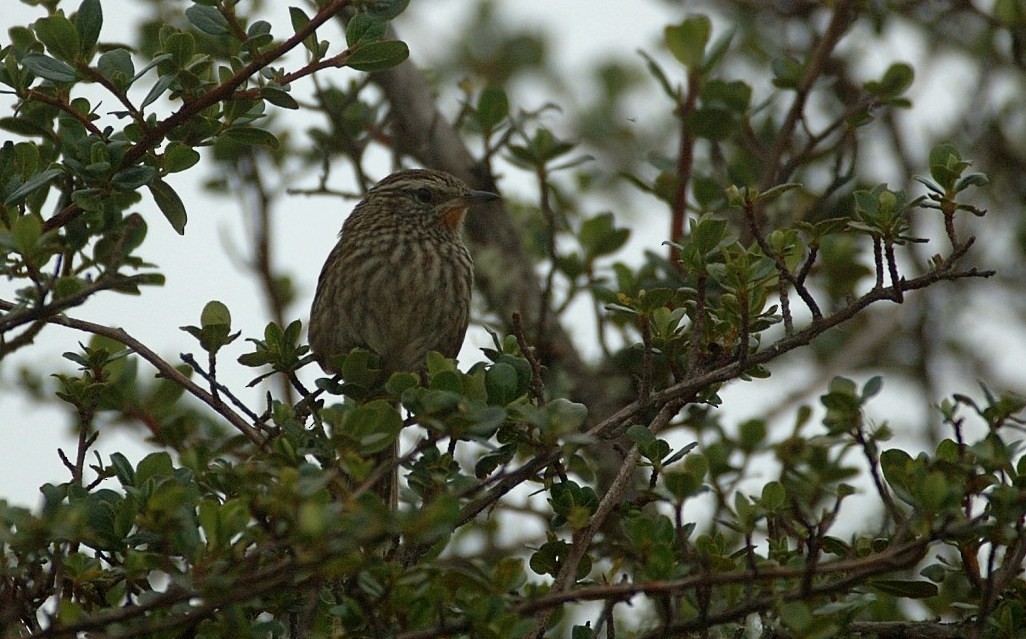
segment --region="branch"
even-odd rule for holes
[[[924,555],[932,539],[924,538],[894,546],[881,553],[864,558],[839,560],[820,564],[816,567],[816,577],[839,575],[836,579],[817,583],[811,588],[800,587],[749,599],[734,606],[697,618],[660,628],[645,638],[673,636],[744,618],[750,614],[769,609],[783,601],[797,601],[814,596],[850,592],[852,587],[875,575],[890,573],[916,564]],[[676,595],[711,586],[728,586],[753,583],[768,583],[791,579],[800,581],[807,576],[807,568],[799,566],[770,568],[756,571],[746,570],[698,574],[678,579],[654,582],[606,584],[582,587],[572,590],[548,593],[522,602],[513,609],[517,616],[528,616],[570,603],[589,601],[626,602],[638,595]],[[471,623],[463,619],[434,628],[398,634],[396,639],[433,639],[468,630]]]
[[[309,22],[282,43],[257,56],[228,79],[209,91],[183,104],[178,110],[155,126],[143,129],[140,140],[125,151],[120,167],[130,166],[146,153],[159,145],[173,130],[189,121],[195,116],[218,102],[231,98],[235,91],[254,75],[299,45],[320,26],[340,12],[349,4],[349,0],[331,0],[312,17]],[[70,204],[43,223],[44,231],[61,228],[81,214],[83,210],[76,204]]]
[[[760,191],[764,191],[778,182],[781,160],[803,112],[813,85],[822,74],[830,55],[853,21],[855,8],[853,0],[841,0],[835,5],[831,19],[818,45],[807,63],[804,74],[798,84],[793,102],[788,112],[766,160]]]
[[[596,437],[615,431],[618,427],[632,419],[641,411],[653,406],[660,407],[669,402],[687,399],[703,388],[737,378],[743,374],[745,367],[768,363],[786,353],[806,345],[823,333],[847,321],[874,303],[894,300],[896,288],[904,292],[924,288],[941,281],[993,276],[995,271],[978,271],[974,268],[963,271],[953,271],[950,256],[939,269],[909,280],[901,280],[894,286],[876,288],[831,315],[814,320],[803,330],[781,339],[764,349],[750,354],[743,368],[737,361],[696,375],[652,394],[647,402],[635,400],[590,428],[586,433]]]
[[[209,406],[249,439],[256,446],[262,448],[266,442],[264,436],[230,407],[187,377],[141,342],[122,329],[110,327],[61,315],[54,315],[42,319],[46,322],[109,338],[128,347],[158,370],[160,376],[173,382]],[[6,301],[0,301],[0,310],[10,310],[14,305]]]

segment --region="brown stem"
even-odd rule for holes
[[[699,70],[690,70],[687,76],[687,86],[685,96],[678,101],[677,117],[680,123],[680,134],[676,173],[676,187],[672,204],[669,253],[669,262],[676,269],[681,270],[679,249],[675,246],[681,244],[686,232],[687,208],[687,193],[692,175],[695,139],[689,127],[687,120],[695,109],[702,79]]]

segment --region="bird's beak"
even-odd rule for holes
[[[493,192],[477,190],[471,190],[462,198],[470,205],[492,201],[500,199],[502,197]]]
[[[441,220],[444,225],[454,230],[458,230],[462,223],[468,207],[478,204],[484,203],[501,199],[501,196],[493,192],[477,190],[471,190],[449,202],[441,216]]]

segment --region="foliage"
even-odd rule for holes
[[[955,392],[935,406],[939,422],[920,453],[889,445],[895,428],[869,417],[868,405],[884,384],[875,374],[861,385],[839,374],[818,391],[817,409],[788,397],[783,412],[731,423],[720,410],[727,384],[765,380],[784,357],[852,375],[871,369],[908,375],[897,359],[837,362],[869,317],[996,274],[977,266],[976,233],[1010,223],[982,207],[1007,211],[1009,172],[987,153],[978,172],[964,135],[903,158],[887,184],[875,179],[859,144],[901,137],[895,113],[913,107],[914,65],[896,60],[875,78],[856,83],[842,41],[898,21],[926,20],[869,3],[797,3],[794,13],[734,2],[665,26],[661,50],[596,66],[599,100],[568,112],[576,131],[562,132],[515,90],[520,76],[553,73],[543,41],[497,26],[494,5],[485,2],[470,28],[495,37],[461,51],[438,72],[438,87],[464,95],[453,125],[434,106],[432,91],[389,26],[407,2],[324,0],[289,9],[290,25],[262,20],[259,3],[201,0],[161,7],[130,46],[104,22],[112,2],[51,0],[33,24],[12,26],[0,55],[0,82],[17,103],[0,125],[12,138],[0,146],[0,270],[19,287],[0,303],[0,356],[26,349],[45,332],[69,329],[91,335],[38,393],[68,406],[79,440],[65,479],[42,485],[43,505],[35,512],[0,501],[0,625],[4,637],[113,636],[592,637],[735,636],[748,622],[764,637],[903,636],[1021,637],[1026,596],[1021,570],[1026,553],[1026,458],[1020,449],[1022,398],[981,385],[982,400]],[[209,301],[195,326],[180,327],[206,356],[172,363],[125,331],[79,319],[71,309],[107,292],[154,296],[165,277],[146,258],[148,226],[164,223],[185,236],[193,208],[165,179],[178,172],[230,174],[265,203],[263,242],[275,200],[264,189],[260,170],[319,172],[318,194],[336,195],[329,164],[350,166],[364,189],[375,180],[367,153],[384,148],[403,165],[428,164],[490,189],[503,170],[532,176],[538,201],[514,199],[488,222],[467,221],[494,344],[469,368],[432,353],[423,375],[398,373],[385,380],[372,353],[355,350],[342,363],[342,376],[303,383],[312,363],[288,277],[266,261],[255,270],[273,315],[262,335],[242,335],[225,303]],[[644,200],[666,210],[665,246],[652,247],[640,265],[617,259],[632,237],[628,212]],[[89,457],[101,425],[116,421],[145,426],[154,451],[134,464],[121,454]],[[369,489],[392,470],[371,461],[403,433],[401,508],[393,512]],[[260,409],[222,381],[224,368],[246,368],[269,390]],[[658,113],[650,124],[624,131],[618,109],[641,88]],[[1023,12],[999,1],[985,28],[1021,41]],[[299,108],[318,114],[323,123],[302,134],[269,115]],[[590,322],[597,328],[596,362],[582,357],[573,330]],[[119,106],[108,116],[80,90],[88,85]],[[786,45],[770,33],[805,32],[805,45]],[[931,333],[925,316],[918,326],[925,353]],[[232,343],[248,350],[233,362],[223,353]],[[322,72],[348,67],[345,85]],[[591,210],[592,194],[618,210]],[[150,200],[164,219],[143,215]]]

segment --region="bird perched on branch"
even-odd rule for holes
[[[440,171],[417,169],[393,172],[370,189],[344,222],[338,242],[329,255],[320,274],[309,325],[309,342],[314,356],[325,371],[335,373],[334,361],[358,347],[377,353],[385,375],[400,371],[422,372],[428,351],[436,351],[449,358],[458,355],[468,326],[473,279],[473,262],[461,235],[464,216],[470,206],[499,198],[495,193],[472,190],[456,177]],[[397,501],[395,472],[391,472],[387,481],[378,482],[374,490],[394,507]],[[395,464],[396,447],[380,456],[379,463]]]

